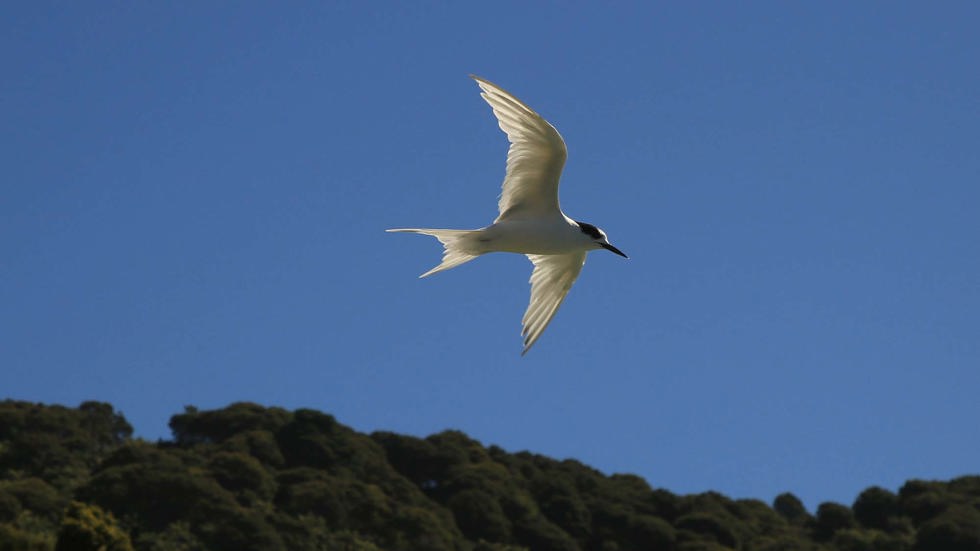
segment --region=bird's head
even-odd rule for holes
[[[590,239],[595,249],[602,248],[610,251],[625,258],[629,257],[610,243],[604,231],[593,225],[583,222],[575,221],[582,233]]]

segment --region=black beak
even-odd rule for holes
[[[629,257],[617,248],[610,244],[606,243],[600,243],[601,247],[614,253],[618,255],[628,259]]]

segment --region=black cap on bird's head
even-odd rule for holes
[[[579,221],[575,221],[582,232],[593,239],[598,246],[625,258],[629,258],[627,255],[609,243],[607,237],[603,231],[597,227],[591,224]]]

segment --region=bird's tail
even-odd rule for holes
[[[443,244],[444,250],[442,263],[418,277],[423,278],[438,272],[453,268],[474,259],[481,254],[475,247],[475,237],[480,230],[423,229],[422,229],[388,229],[387,232],[407,232],[433,236]]]

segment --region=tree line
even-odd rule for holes
[[[134,437],[131,425],[108,403],[86,402],[74,408],[9,400],[0,402],[0,551],[311,551],[315,550],[498,551],[647,551],[980,551],[980,476],[965,476],[947,481],[909,480],[896,492],[873,486],[860,493],[852,504],[823,503],[811,514],[792,493],[779,494],[771,504],[755,499],[734,500],[715,492],[679,496],[626,473],[608,476],[575,460],[558,460],[527,452],[509,453],[496,446],[485,446],[460,431],[445,431],[421,439],[389,432],[359,433],[317,410],[292,410],[241,403],[208,412],[189,407],[171,418],[172,439],[150,442]]]

